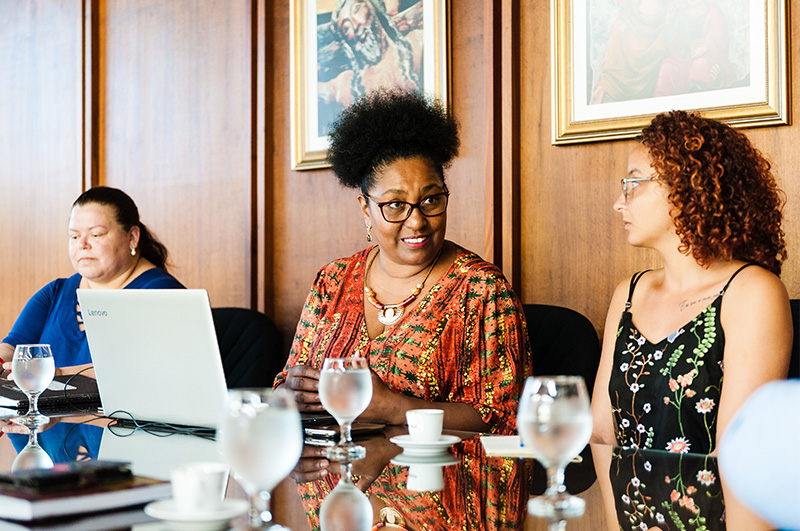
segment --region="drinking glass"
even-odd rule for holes
[[[265,528],[272,520],[269,504],[271,490],[293,470],[301,455],[303,444],[301,420],[292,395],[285,390],[259,389],[232,389],[228,391],[228,399],[217,428],[217,442],[225,459],[230,466],[235,479],[239,482],[250,498],[249,528]],[[272,526],[271,529],[284,529],[279,526]]]
[[[364,447],[353,444],[351,433],[351,424],[368,406],[372,397],[372,384],[371,375],[366,358],[359,357],[350,357],[348,358],[329,358],[325,360],[320,374],[319,389],[319,395],[323,406],[337,421],[340,426],[340,441],[334,446],[327,449],[327,457],[332,460],[347,462],[364,458],[366,454]]]
[[[15,418],[15,422],[34,430],[49,421],[48,417],[40,413],[38,409],[38,399],[41,393],[45,391],[54,378],[55,372],[55,365],[50,346],[46,344],[21,344],[16,346],[12,361],[12,375],[14,382],[27,396],[29,403],[29,409],[25,415]]]
[[[567,493],[564,483],[564,470],[567,464],[578,455],[588,442],[592,431],[592,420],[589,397],[583,378],[579,376],[554,376],[550,377],[529,377],[526,382],[520,402],[517,421],[518,429],[523,445],[532,449],[538,460],[547,468],[548,486],[543,496],[532,498],[528,504],[528,511],[537,516],[549,517],[560,516],[568,517],[582,514],[586,505],[583,500]]]
[[[320,531],[368,531],[372,530],[373,514],[372,506],[366,495],[357,488],[351,481],[352,462],[340,462],[341,478],[334,489],[325,497],[320,508]]]
[[[14,460],[11,467],[11,473],[23,470],[44,469],[51,469],[55,466],[52,459],[47,452],[38,444],[38,434],[36,429],[29,428],[29,439],[27,444],[19,453]]]

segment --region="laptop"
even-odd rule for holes
[[[227,397],[227,389],[207,291],[202,289],[156,289],[106,290],[78,289],[77,293],[96,376],[103,412],[107,416],[123,420],[134,420],[136,424],[150,423],[214,429]]]

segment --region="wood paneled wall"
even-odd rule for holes
[[[587,315],[601,329],[612,292],[620,281],[637,270],[658,266],[658,259],[652,252],[633,248],[627,244],[625,230],[611,205],[620,195],[619,181],[627,171],[627,158],[636,141],[618,141],[555,147],[551,145],[551,78],[549,48],[550,2],[526,0],[521,7],[520,82],[520,99],[522,190],[521,252],[519,256],[522,272],[521,296],[525,302],[551,303],[570,307]],[[800,297],[800,153],[800,125],[747,129],[746,134],[773,162],[775,172],[787,195],[784,226],[790,257],[785,264],[782,277],[792,298]],[[800,25],[795,21],[791,26],[791,89],[797,103],[800,54],[796,53]],[[800,0],[790,0],[790,12],[797,14]],[[795,102],[793,118],[798,119]]]
[[[316,270],[329,260],[354,253],[366,244],[355,192],[341,188],[328,170],[296,172],[290,170],[289,0],[6,0],[0,3],[0,187],[0,215],[3,231],[0,277],[0,334],[8,330],[27,298],[50,279],[72,273],[66,254],[66,224],[70,204],[86,185],[105,184],[126,189],[139,205],[143,221],[155,231],[171,251],[174,272],[187,286],[208,288],[213,306],[255,306],[274,318],[288,342]],[[542,0],[451,0],[451,101],[462,126],[462,154],[446,175],[453,193],[447,237],[501,265],[524,301],[565,305],[587,314],[600,329],[611,292],[618,281],[634,270],[654,265],[654,256],[627,246],[623,229],[611,209],[632,143],[624,141],[557,147],[550,145],[550,2]],[[800,296],[800,263],[795,256],[798,240],[800,129],[794,126],[751,129],[748,134],[771,159],[787,193],[786,224],[791,256],[783,275],[792,296]],[[792,91],[797,91],[798,56],[792,55]],[[793,42],[798,42],[797,23],[791,28]],[[796,13],[799,0],[789,0]]]
[[[82,137],[82,13],[80,0],[34,2],[23,0],[0,1],[0,140],[0,320],[0,340],[5,335],[27,299],[53,277],[71,275],[72,270],[67,253],[67,224],[70,206],[82,189],[83,148]]]

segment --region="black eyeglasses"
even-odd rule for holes
[[[394,223],[399,223],[403,222],[409,218],[414,208],[418,208],[421,214],[427,217],[434,217],[443,214],[446,210],[448,203],[449,191],[426,196],[416,203],[395,200],[383,202],[378,202],[377,199],[367,194],[361,194],[366,198],[372,199],[380,209],[383,217],[387,222]]]

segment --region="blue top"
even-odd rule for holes
[[[78,424],[67,422],[58,422],[38,435],[38,442],[54,463],[71,463],[82,457],[79,453],[84,452],[92,459],[98,459],[99,448],[103,433],[103,427],[87,424]],[[21,452],[29,441],[28,435],[10,433],[8,435],[16,451]]]
[[[76,289],[80,286],[81,275],[76,273],[72,277],[56,279],[38,291],[26,304],[7,337],[1,342],[13,345],[42,343],[51,345],[53,355],[56,367],[65,367],[92,363],[85,332],[79,329]],[[181,289],[185,288],[179,281],[162,269],[154,268],[144,272],[129,283],[124,289]]]

